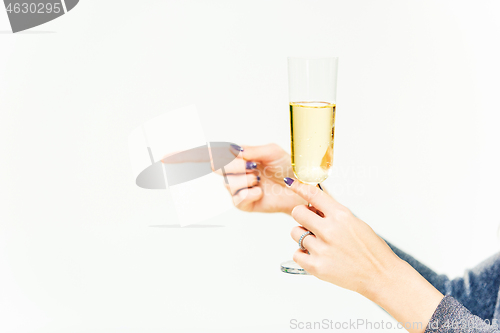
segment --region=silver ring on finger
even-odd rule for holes
[[[302,234],[298,242],[299,248],[303,251],[307,251],[307,249],[303,247],[303,240],[306,236],[311,235],[315,235],[310,231],[306,231],[306,232]]]

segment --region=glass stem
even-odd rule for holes
[[[323,191],[323,189],[320,184],[319,182],[316,186],[322,191]],[[308,203],[308,207],[311,208],[312,206],[312,204],[310,203]]]
[[[322,217],[324,217],[324,214],[320,211],[316,209],[314,210],[316,210],[316,214],[317,214]],[[317,186],[322,192],[323,190],[323,189],[320,184],[319,182],[317,185]],[[308,203],[308,207],[311,209],[312,208],[314,208],[311,203]]]

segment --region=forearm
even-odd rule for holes
[[[382,271],[375,278],[369,289],[366,292],[365,296],[383,308],[394,318],[403,324],[412,323],[405,326],[410,333],[423,333],[428,323],[444,296],[406,262],[397,258],[394,265],[391,269]]]
[[[485,320],[487,319],[491,321],[494,317],[494,313],[500,286],[500,253],[493,255],[475,267],[465,271],[464,277],[458,277],[451,280],[445,275],[437,273],[408,254],[386,241],[389,246],[398,257],[407,262],[416,270],[430,283],[443,294],[452,296],[464,306],[473,314]]]
[[[394,253],[400,258],[405,261],[410,265],[421,275],[430,283],[444,295],[447,291],[447,284],[449,284],[450,279],[445,275],[439,274],[434,271],[416,259],[412,256],[406,253],[389,242],[384,239]]]

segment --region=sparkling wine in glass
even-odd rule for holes
[[[291,161],[294,175],[300,181],[307,184],[316,185],[321,188],[319,184],[328,178],[329,171],[333,163],[333,153],[335,121],[338,58],[288,58],[289,95],[290,103],[291,145]],[[308,275],[306,271],[292,260],[281,263],[281,270],[286,273]]]

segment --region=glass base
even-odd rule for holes
[[[281,263],[281,271],[285,273],[291,274],[302,275],[311,275],[307,272],[295,262],[292,260],[290,260],[285,262]]]

